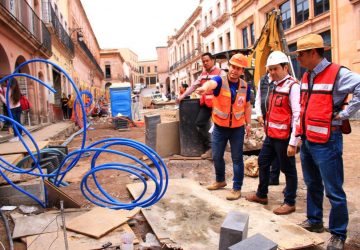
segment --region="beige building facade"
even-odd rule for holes
[[[138,55],[134,52],[128,48],[120,48],[119,50],[125,61],[124,69],[126,77],[126,81],[131,83],[131,84],[133,88],[133,84],[139,82],[139,74]]]
[[[295,51],[297,38],[310,33],[316,33],[322,36],[327,45],[331,45],[331,50],[326,52],[325,55],[328,59],[348,67],[356,72],[360,72],[360,33],[359,29],[360,17],[360,1],[332,0],[319,0],[315,1],[307,0],[301,0],[271,1],[267,0],[259,1],[233,1],[232,14],[236,31],[236,43],[238,48],[246,48],[252,46],[255,39],[260,36],[261,30],[266,21],[266,14],[275,9],[280,9],[282,17],[283,26],[286,39],[290,51]],[[294,57],[292,61],[298,79],[304,71],[299,65]]]
[[[170,92],[174,91],[175,93],[179,93],[179,86],[184,83],[190,85],[200,74],[202,69],[201,64],[201,55],[204,51],[202,40],[200,33],[201,25],[201,13],[202,9],[199,5],[185,22],[183,26],[172,36],[170,36],[168,40],[169,60],[170,69],[169,67]]]
[[[159,82],[158,73],[158,61],[156,60],[143,60],[145,61],[140,61],[138,62],[139,68],[139,83],[143,83],[147,86],[154,84],[153,85]]]

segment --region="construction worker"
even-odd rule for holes
[[[200,109],[197,116],[195,123],[201,139],[203,142],[206,149],[205,153],[200,156],[204,159],[212,159],[211,138],[209,133],[207,129],[211,115],[212,107],[212,101],[213,97],[212,93],[204,93],[200,99]],[[193,82],[191,86],[187,88],[185,92],[175,101],[178,103],[195,91],[195,90],[213,77],[221,74],[222,70],[215,65],[215,59],[212,54],[207,52],[207,53],[202,54],[201,58],[204,70],[202,72],[195,82]]]
[[[216,176],[216,181],[206,188],[209,190],[216,190],[225,187],[227,184],[225,180],[225,168],[224,153],[228,140],[230,143],[234,174],[233,179],[233,188],[226,198],[229,200],[235,200],[241,198],[241,189],[243,182],[244,174],[243,151],[244,134],[248,135],[250,131],[251,114],[250,89],[245,81],[239,77],[244,73],[244,68],[247,67],[247,58],[241,54],[234,54],[229,61],[229,72],[213,78],[201,87],[197,89],[198,93],[202,94],[212,90],[214,95],[212,117],[214,124],[212,135],[213,139],[212,150],[212,155],[214,163]]]
[[[274,86],[274,81],[270,78],[270,74],[267,72],[260,80],[258,84],[258,88],[256,93],[255,102],[255,110],[257,118],[258,121],[261,126],[264,126],[264,123],[268,109],[268,101],[270,94],[273,90]],[[280,167],[279,163],[276,157],[275,157],[271,164],[270,171],[269,181],[269,185],[279,185]]]
[[[289,63],[288,58],[282,51],[274,51],[268,57],[266,66],[271,78],[274,82],[274,88],[268,100],[268,108],[265,121],[265,127],[266,137],[259,155],[258,161],[259,167],[259,185],[256,193],[246,196],[246,199],[251,202],[256,202],[262,204],[267,204],[268,200],[267,196],[269,183],[270,166],[274,159],[277,158],[281,171],[285,174],[286,182],[286,186],[284,194],[284,203],[279,207],[273,210],[274,213],[280,215],[290,214],[296,210],[295,203],[297,184],[297,174],[295,162],[295,156],[298,140],[295,136],[295,128],[300,112],[300,86],[296,79],[290,76],[288,72],[289,68]]]
[[[329,230],[332,235],[327,246],[327,250],[343,249],[346,238],[348,221],[348,213],[346,195],[343,189],[344,177],[343,161],[342,157],[343,141],[341,127],[342,121],[354,115],[360,107],[360,75],[352,72],[346,68],[328,61],[324,56],[324,43],[322,37],[317,34],[310,34],[298,39],[297,44],[297,59],[302,67],[308,70],[302,77],[301,84],[301,111],[299,120],[295,131],[302,139],[300,154],[304,181],[307,187],[307,220],[300,224],[304,228],[312,232],[324,232],[323,221],[323,207],[324,187],[331,206],[329,221]],[[346,109],[336,113],[343,105],[346,96],[352,92],[353,97]]]

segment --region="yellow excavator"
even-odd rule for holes
[[[244,78],[248,83],[252,83],[256,90],[257,89],[257,85],[261,77],[265,74],[266,70],[265,66],[267,58],[272,51],[280,50],[289,56],[289,50],[285,38],[282,24],[282,20],[280,10],[274,10],[268,14],[266,22],[262,29],[260,36],[256,41],[253,47],[251,48],[230,50],[221,52],[214,55],[221,67],[224,62],[229,60],[231,56],[237,53],[242,53],[248,57],[250,67],[245,70],[245,74]],[[291,65],[291,73],[293,71]],[[291,62],[290,57],[289,60]]]

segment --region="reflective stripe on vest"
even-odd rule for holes
[[[266,115],[265,130],[267,136],[271,138],[280,139],[284,140],[290,138],[292,112],[289,99],[289,95],[292,87],[294,84],[298,84],[296,80],[289,75],[287,78],[277,84],[275,88],[271,94],[269,100],[269,109]]]
[[[241,79],[240,80],[239,85],[234,102],[233,104],[231,101],[231,92],[229,84],[226,76],[222,76],[222,85],[218,96],[214,97],[213,102],[213,107],[212,118],[214,123],[220,126],[233,128],[237,127],[241,127],[245,122],[245,111],[246,101],[247,87],[247,83]]]
[[[336,64],[331,64],[317,75],[315,77],[311,88],[309,88],[308,77],[309,72],[305,72],[302,78],[301,91],[301,107],[300,118],[297,124],[296,131],[296,136],[305,136],[308,141],[316,143],[327,143],[331,134],[331,124],[333,116],[333,96],[332,96],[336,78],[341,66]]]

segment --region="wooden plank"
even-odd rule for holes
[[[73,199],[60,189],[54,185],[54,184],[47,180],[44,181],[47,190],[48,202],[48,207],[55,207],[60,208],[60,200],[64,200],[64,208],[79,208],[82,206],[77,201]]]
[[[0,204],[3,205],[38,205],[38,203],[28,196],[19,191],[10,185],[5,185],[0,187]],[[32,194],[37,197],[42,201],[46,200],[45,199],[45,196],[43,183],[41,179],[38,179],[31,183],[28,182],[19,184],[17,186],[22,189]]]
[[[219,242],[219,235],[221,226],[226,216],[229,211],[238,211],[250,214],[248,237],[257,233],[261,233],[278,244],[280,249],[294,249],[307,247],[317,245],[323,243],[323,240],[318,236],[307,231],[295,224],[262,208],[255,207],[250,203],[244,200],[240,206],[233,203],[217,197],[196,182],[186,179],[170,179],[167,192],[161,200],[150,208],[146,209],[142,209],[142,212],[160,241],[164,244],[171,248],[192,249],[217,249]],[[143,183],[127,184],[127,186],[134,198],[138,197],[143,190]],[[149,181],[147,194],[153,193],[154,187]]]
[[[29,216],[20,215],[15,213],[11,216],[13,220],[15,225],[12,236],[14,239],[27,236],[40,234],[44,233],[55,232],[57,231],[62,222],[59,211],[54,212],[47,212],[42,214]],[[77,211],[71,210],[65,210],[65,215],[66,221],[70,220],[88,211],[78,209]]]
[[[125,210],[113,210],[101,207],[96,207],[89,212],[75,218],[70,221],[66,223],[66,228],[72,231],[96,238],[99,238],[124,223],[129,219],[137,214],[141,209]]]
[[[10,172],[4,169],[0,168],[1,170],[12,182],[17,183],[23,181],[35,178],[37,178],[33,176],[31,178],[29,175],[25,175],[17,174]],[[8,167],[7,165],[3,163],[2,159],[9,163],[15,165],[24,157],[23,154],[12,154],[10,155],[6,155],[0,156],[1,160],[0,159],[0,164],[4,165],[4,166]],[[8,182],[1,176],[0,177],[0,185]],[[30,178],[24,178],[25,176]]]
[[[178,155],[174,155],[167,158],[170,160],[204,160],[200,157],[194,157]]]
[[[128,224],[124,224],[113,231],[106,235],[98,239],[91,238],[87,236],[73,232],[67,231],[67,238],[69,245],[69,249],[83,250],[96,249],[103,249],[103,245],[109,242],[112,243],[111,247],[121,246],[121,234],[127,232],[134,234],[134,239],[133,243],[138,245],[139,240],[134,233]],[[50,249],[54,250],[56,249],[61,250],[65,249],[64,236],[63,238],[62,228],[58,231],[39,235],[37,235],[26,237],[25,241],[27,245],[27,250],[46,250]]]
[[[12,143],[4,143],[0,144],[0,155],[18,154],[21,153],[27,153],[27,151],[22,143],[23,142],[16,142]],[[48,146],[49,142],[50,141],[38,141],[37,144],[39,149],[42,149]],[[36,152],[36,149],[34,145],[30,142],[28,142],[28,146],[31,151],[32,152]]]

